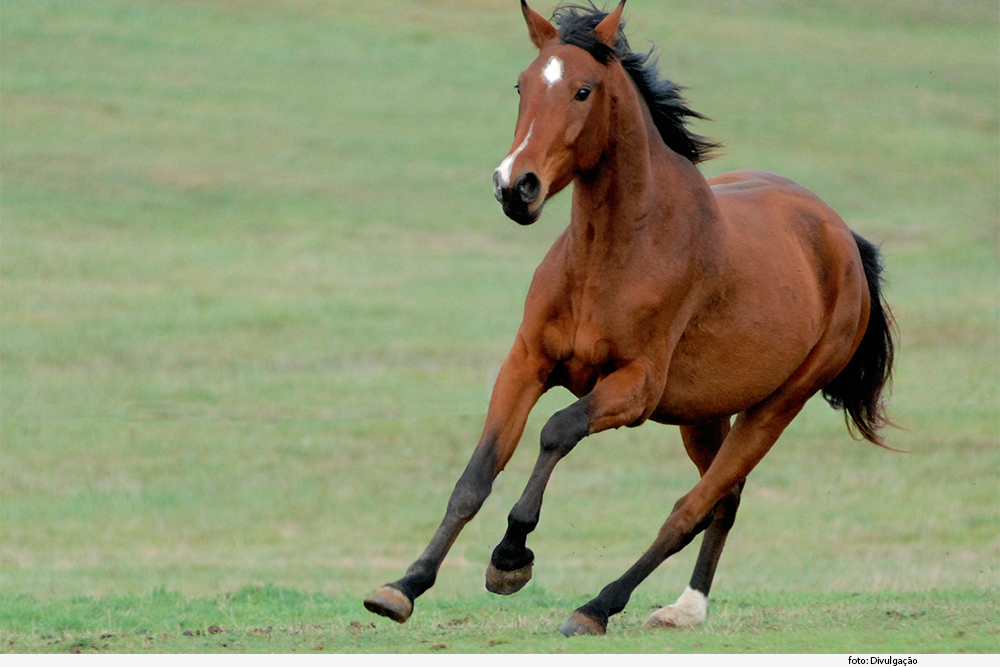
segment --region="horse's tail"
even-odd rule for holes
[[[883,266],[878,248],[859,235],[853,234],[859,250],[870,294],[870,312],[868,324],[859,346],[845,368],[822,391],[823,397],[833,408],[843,410],[849,429],[874,444],[890,449],[878,433],[881,428],[892,423],[887,414],[883,393],[890,382],[894,357],[894,344],[893,337],[894,321],[887,305],[882,298],[882,283],[881,274]]]

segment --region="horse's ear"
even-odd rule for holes
[[[529,7],[525,0],[521,0],[521,6],[523,15],[527,24],[530,38],[537,48],[541,49],[546,43],[557,37],[557,32],[555,27],[542,16]]]
[[[615,9],[610,13],[595,27],[594,32],[595,36],[604,44],[614,50],[617,40],[617,34],[621,19],[623,9],[626,0],[622,0]]]

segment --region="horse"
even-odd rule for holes
[[[648,550],[620,577],[575,611],[559,629],[565,635],[605,635],[610,617],[624,609],[634,589],[664,560],[704,533],[691,581],[675,603],[651,613],[648,627],[691,627],[706,620],[710,587],[748,475],[810,398],[818,393],[843,414],[852,434],[889,449],[878,430],[890,423],[883,397],[893,366],[893,319],[882,297],[880,250],[856,233],[815,194],[785,178],[756,170],[728,173],[706,180],[696,166],[719,145],[688,130],[688,120],[703,117],[688,107],[679,86],[659,76],[653,53],[633,53],[625,37],[621,3],[610,13],[591,7],[557,7],[551,23],[521,0],[521,9],[538,56],[518,78],[519,110],[511,149],[494,173],[494,193],[507,217],[524,226],[536,222],[548,200],[573,182],[571,220],[534,273],[516,338],[495,382],[482,435],[448,501],[445,515],[425,550],[400,579],[379,588],[363,602],[368,610],[402,623],[412,614],[414,600],[434,584],[440,565],[464,526],[475,516],[517,446],[530,410],[545,390],[565,386],[579,399],[553,415],[541,429],[538,459],[486,569],[486,589],[501,596],[518,592],[531,578],[534,555],[525,540],[538,524],[544,489],[557,463],[588,435],[648,421],[679,426],[684,448],[700,474],[700,480],[675,504]]]

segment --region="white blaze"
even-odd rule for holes
[[[532,133],[533,127],[533,121],[530,126],[527,134],[521,144],[504,159],[496,170],[500,177],[502,185],[509,186],[512,167],[514,161],[518,155],[527,145]]]
[[[552,56],[547,63],[542,73],[544,79],[550,87],[562,79],[564,69],[562,62],[558,57]]]

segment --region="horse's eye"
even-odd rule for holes
[[[574,99],[578,101],[583,101],[587,100],[591,93],[591,89],[585,87],[579,89],[576,93]]]
[[[520,84],[515,84],[514,88],[518,94],[519,96],[521,93],[521,89],[519,85]]]

